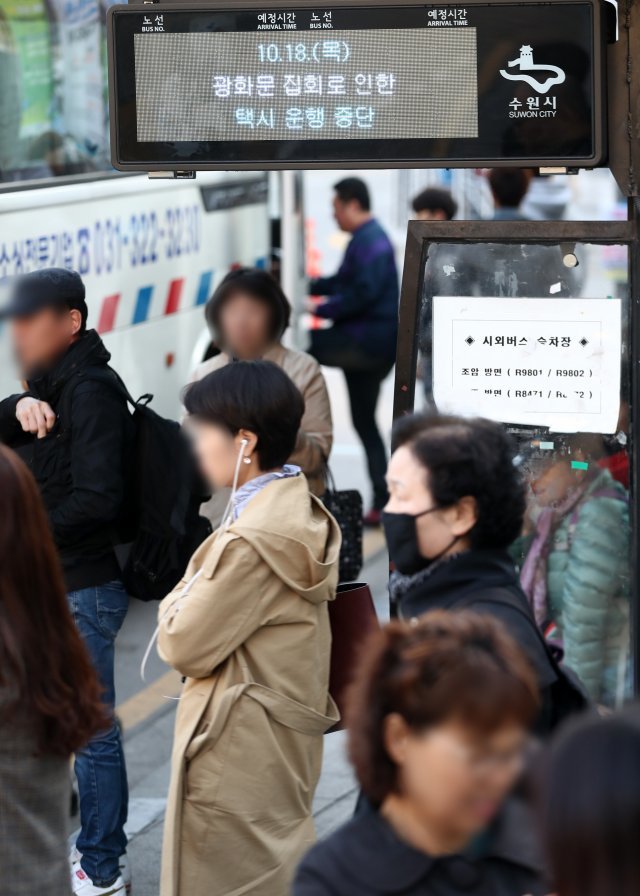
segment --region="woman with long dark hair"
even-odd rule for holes
[[[38,490],[29,470],[15,454],[0,445],[0,896],[30,896],[41,891],[62,896],[70,891],[66,836],[70,792],[69,757],[105,724],[97,680],[68,610],[62,574]]]

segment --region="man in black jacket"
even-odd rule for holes
[[[112,715],[114,703],[114,643],[129,605],[113,547],[115,530],[125,497],[127,460],[134,428],[125,400],[116,388],[117,376],[113,372],[114,386],[91,379],[91,370],[108,370],[109,354],[95,330],[86,330],[87,312],[84,284],[77,273],[61,269],[48,269],[25,275],[15,280],[10,303],[1,316],[11,319],[13,344],[27,390],[0,401],[0,439],[22,456],[38,482],[62,563],[72,613],[88,649],[104,689],[104,699]],[[72,858],[73,892],[87,896],[124,894],[125,883],[120,869],[127,842],[123,827],[127,816],[128,788],[120,734],[114,718],[109,730],[96,737],[75,759],[80,795],[81,831]]]

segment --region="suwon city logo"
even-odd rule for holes
[[[551,88],[564,83],[566,76],[564,70],[558,66],[547,64],[535,64],[533,54],[533,48],[529,45],[522,45],[519,57],[508,62],[507,68],[519,71],[500,70],[500,75],[505,79],[529,85],[539,96],[530,96],[523,100],[516,97],[509,103],[510,108],[509,117],[514,118],[554,118],[557,113],[555,97],[546,96]],[[545,96],[543,103],[540,102],[540,94]]]

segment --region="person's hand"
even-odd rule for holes
[[[317,315],[318,309],[327,303],[327,297],[309,297],[306,301],[305,307],[307,312],[313,315]]]
[[[45,437],[55,424],[56,420],[56,416],[49,404],[29,396],[19,400],[16,407],[16,416],[24,431],[35,435],[40,439]]]
[[[304,301],[304,306],[307,313],[313,314],[315,313],[320,302],[316,299],[309,297]]]

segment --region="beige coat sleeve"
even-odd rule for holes
[[[226,546],[212,571],[204,564],[203,571],[186,596],[181,598],[183,583],[160,603],[159,614],[158,651],[162,659],[183,675],[192,678],[206,678],[261,626],[264,620],[266,586],[272,573],[253,548],[241,539],[235,539]]]
[[[333,428],[330,402],[325,380],[321,368],[317,364],[302,393],[305,403],[305,409],[294,453],[290,462],[301,466],[308,478],[321,477],[324,473],[324,467],[331,450],[333,439]]]

